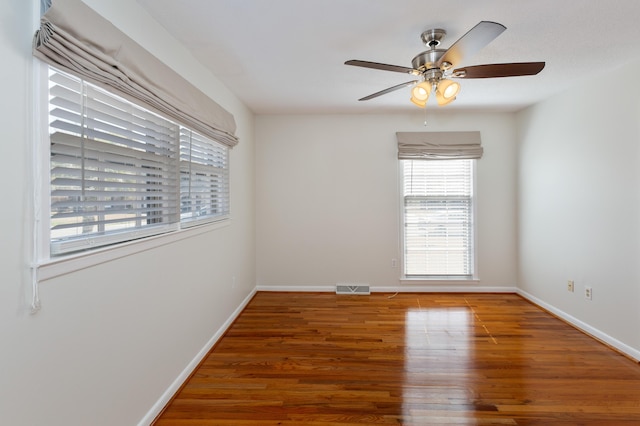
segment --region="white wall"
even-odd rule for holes
[[[259,288],[332,289],[337,282],[367,283],[374,287],[398,287],[401,269],[391,267],[391,259],[401,259],[399,212],[398,166],[395,131],[451,131],[480,130],[485,153],[477,166],[478,186],[477,224],[479,247],[479,287],[515,288],[517,276],[516,247],[516,221],[515,118],[513,114],[429,113],[427,127],[423,126],[424,114],[418,109],[414,115],[322,115],[260,116],[256,118],[257,283]]]
[[[624,82],[624,90],[609,90],[602,77],[584,82],[577,87],[519,113],[519,251],[520,265],[519,282],[522,290],[586,326],[637,358],[640,354],[640,236],[640,103],[639,62],[607,75],[606,82]],[[588,286],[593,288],[593,301],[585,300],[583,289]],[[567,292],[567,280],[575,280],[575,293]]]
[[[140,421],[187,366],[255,288],[253,116],[233,95],[173,40],[133,2],[125,0],[92,0],[87,2],[234,114],[241,143],[231,151],[232,222],[230,226],[43,282],[41,286],[42,310],[33,316],[28,313],[31,294],[28,269],[32,237],[30,169],[34,122],[31,111],[33,92],[31,41],[34,31],[34,1],[11,0],[0,3],[0,54],[5,65],[0,68],[2,139],[0,150],[3,207],[0,211],[2,227],[0,253],[0,423],[8,425],[132,425]]]

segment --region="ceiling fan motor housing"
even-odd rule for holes
[[[425,45],[430,48],[430,50],[422,52],[415,56],[412,60],[412,65],[414,69],[419,71],[424,75],[425,71],[433,69],[440,69],[441,67],[439,63],[440,58],[448,51],[444,49],[437,49],[446,34],[446,30],[437,28],[435,29],[430,29],[425,31],[421,34],[421,38]]]
[[[412,60],[412,64],[413,68],[422,72],[431,69],[435,68],[440,69],[438,62],[447,50],[441,49],[432,49],[427,51],[422,52],[414,57]]]

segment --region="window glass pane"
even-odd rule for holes
[[[403,175],[404,223],[404,264],[406,276],[468,276],[473,274],[473,207],[472,180],[473,160],[402,160]]]

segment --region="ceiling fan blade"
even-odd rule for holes
[[[518,76],[537,75],[545,66],[545,62],[525,62],[521,63],[488,64],[459,68],[454,70],[452,76],[460,78],[486,78],[507,77]]]
[[[455,65],[460,63],[464,58],[468,58],[472,56],[500,35],[507,28],[501,24],[489,21],[481,21],[453,44],[444,54],[438,62],[438,67],[445,62]]]
[[[404,87],[410,86],[419,82],[419,80],[415,80],[403,83],[397,85],[372,94],[357,100],[362,101],[369,100],[376,97],[395,91],[400,89]]]
[[[345,65],[350,65],[381,70],[405,73],[414,73],[415,70],[412,68],[394,65],[385,64],[374,62],[365,61],[357,60],[349,60],[345,62]]]

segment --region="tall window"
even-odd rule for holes
[[[470,159],[448,160],[420,160],[400,160],[403,174],[404,226],[404,272],[407,277],[423,277],[450,276],[469,277],[473,276],[474,257],[473,248],[473,172],[475,160]]]
[[[78,78],[50,68],[49,79],[50,187],[50,254],[56,255],[78,251],[177,230],[183,227],[226,218],[229,212],[228,147]]]

